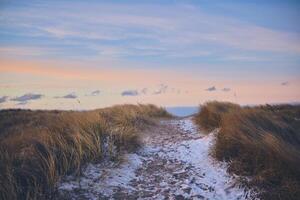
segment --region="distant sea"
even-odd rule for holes
[[[199,108],[198,106],[180,106],[176,107],[166,107],[166,110],[170,113],[176,116],[182,117],[192,115],[198,112]]]

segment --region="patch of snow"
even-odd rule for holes
[[[140,158],[137,154],[133,153],[131,154],[125,154],[123,163],[117,166],[111,161],[107,163],[95,164],[89,164],[85,169],[82,176],[77,179],[76,177],[72,176],[67,177],[65,181],[60,184],[59,190],[64,191],[73,191],[76,189],[84,190],[88,198],[97,199],[97,196],[101,195],[110,196],[113,194],[115,188],[124,187],[129,190],[135,189],[128,184],[132,179],[136,178],[135,170],[140,166],[142,162]]]
[[[192,134],[198,134],[198,130],[196,126],[194,124],[192,120],[192,118],[184,118],[186,119],[179,120],[179,127],[184,131],[190,132]]]
[[[226,163],[216,162],[210,155],[210,150],[215,141],[216,132],[205,135],[200,133],[190,117],[178,120],[171,120],[161,122],[165,125],[170,125],[173,129],[180,130],[180,136],[172,135],[172,131],[166,134],[167,138],[162,139],[158,134],[158,142],[151,144],[151,136],[144,146],[138,153],[125,154],[124,162],[118,165],[112,162],[97,164],[90,164],[84,171],[82,176],[77,179],[74,177],[68,177],[60,185],[59,190],[63,192],[69,192],[73,198],[79,197],[75,191],[81,190],[80,197],[84,196],[87,199],[98,199],[99,196],[111,199],[115,199],[114,194],[121,191],[122,196],[116,199],[153,199],[163,199],[167,198],[174,199],[178,198],[199,199],[226,199],[230,200],[250,198],[252,192],[238,186],[234,177],[227,173],[227,167]]]
[[[216,132],[213,132],[207,135],[203,134],[201,138],[182,141],[172,144],[165,149],[163,154],[160,155],[172,160],[179,160],[184,162],[186,166],[191,167],[191,173],[189,178],[191,190],[190,196],[197,195],[201,194],[201,195],[208,199],[246,199],[251,191],[245,191],[245,188],[243,188],[236,186],[236,180],[232,176],[227,173],[227,164],[215,161],[210,155],[210,150],[213,145],[215,141]],[[200,134],[190,118],[186,118],[178,121],[177,125],[178,123],[180,129],[184,131],[190,132],[192,134]],[[180,190],[176,192],[183,195]],[[184,196],[186,197],[186,193]]]

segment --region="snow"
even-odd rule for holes
[[[123,163],[120,166],[116,165],[111,161],[107,163],[97,164],[89,164],[85,169],[82,176],[77,181],[77,177],[71,176],[67,177],[65,181],[59,185],[59,190],[64,191],[72,191],[76,189],[84,190],[86,195],[89,199],[97,199],[97,196],[100,195],[111,196],[115,188],[120,187],[125,187],[129,190],[134,189],[128,184],[132,179],[136,178],[135,171],[141,164],[142,161],[138,155],[134,153],[131,154],[125,154]]]
[[[59,185],[59,191],[63,193],[68,193],[73,199],[79,196],[75,191],[81,190],[80,195],[88,199],[96,199],[100,197],[106,197],[110,199],[124,199],[128,198],[139,199],[163,199],[167,197],[171,199],[178,197],[193,199],[248,199],[253,192],[238,185],[235,177],[227,173],[227,167],[226,163],[217,162],[210,156],[210,149],[214,144],[216,132],[208,134],[201,134],[190,117],[185,119],[163,121],[162,125],[169,126],[179,130],[181,135],[177,136],[168,134],[158,136],[159,141],[151,136],[152,142],[148,142],[139,152],[135,153],[125,154],[124,161],[119,164],[109,162],[98,164],[89,164],[79,179],[75,177],[68,177]],[[119,192],[124,196],[121,198],[114,198],[114,194]]]
[[[171,122],[165,121],[161,122],[164,123],[170,123],[177,126],[177,127],[183,131],[193,135],[198,135],[199,133],[199,131],[197,127],[193,122],[192,118],[191,117],[187,117],[189,118],[186,118],[178,120],[172,120]]]
[[[192,187],[191,194],[200,194],[205,197],[209,199],[246,199],[246,196],[252,191],[245,192],[244,188],[235,187],[237,181],[232,176],[227,173],[227,167],[226,163],[217,162],[211,157],[210,152],[211,147],[213,146],[215,141],[216,131],[209,134],[208,135],[199,133],[199,132],[193,123],[191,118],[186,118],[179,121],[179,128],[192,134],[202,135],[197,139],[193,139],[172,144],[164,151],[167,152],[163,155],[170,159],[183,161],[186,165],[191,166],[196,173],[191,176],[196,184],[190,184]],[[208,188],[204,189],[198,186],[206,187]],[[210,188],[214,188],[212,192]],[[202,176],[198,174],[202,174]]]

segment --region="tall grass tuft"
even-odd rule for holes
[[[203,113],[196,116],[198,124],[202,127],[210,127],[205,129],[209,131],[215,128],[220,128],[216,140],[214,150],[216,158],[220,160],[224,160],[229,162],[229,170],[235,173],[252,177],[250,183],[261,189],[260,197],[263,199],[300,199],[300,121],[300,106],[284,105],[271,106],[269,105],[253,107],[246,107],[242,108],[237,105],[219,102],[206,103],[202,109]],[[204,121],[210,125],[203,125]],[[228,107],[225,109],[220,109],[220,107]]]
[[[83,166],[86,162],[100,161],[106,156],[112,159],[116,158],[122,149],[133,150],[139,146],[139,132],[149,124],[153,123],[153,117],[171,117],[166,111],[153,105],[121,105],[112,107],[90,111],[42,111],[20,110],[4,110],[0,111],[0,200],[29,199],[48,199],[52,198],[56,191],[56,184],[62,176],[72,173],[80,174]]]
[[[207,132],[212,132],[215,128],[220,127],[221,120],[221,116],[225,113],[231,112],[240,109],[239,105],[228,102],[223,102],[211,101],[213,102],[208,102],[202,106],[201,107],[195,117],[196,124],[199,124],[201,129]]]

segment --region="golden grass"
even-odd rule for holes
[[[203,106],[201,112],[196,117],[196,122],[208,132],[215,128],[221,128],[218,133],[214,150],[217,159],[228,161],[230,166],[229,170],[235,173],[252,177],[250,184],[257,186],[262,191],[260,197],[263,199],[300,199],[300,121],[300,106],[283,105],[273,106],[246,107],[242,108],[237,105],[219,102],[211,102]],[[207,122],[209,125],[202,124]],[[221,108],[229,106],[226,109]]]
[[[29,199],[48,199],[55,195],[56,185],[60,178],[66,174],[75,173],[79,174],[84,164],[88,162],[100,161],[105,155],[114,160],[122,149],[133,150],[139,146],[139,132],[152,122],[154,117],[171,117],[166,111],[153,105],[121,105],[112,107],[90,111],[42,111],[20,110],[4,110],[0,111],[0,200]]]
[[[228,102],[221,102],[213,101],[207,103],[202,106],[201,106],[200,110],[201,111],[196,114],[195,119],[196,123],[200,125],[200,129],[205,130],[203,131],[209,132],[213,131],[216,127],[220,127],[221,120],[221,116],[225,113],[227,113],[241,108],[240,107],[239,105]]]

